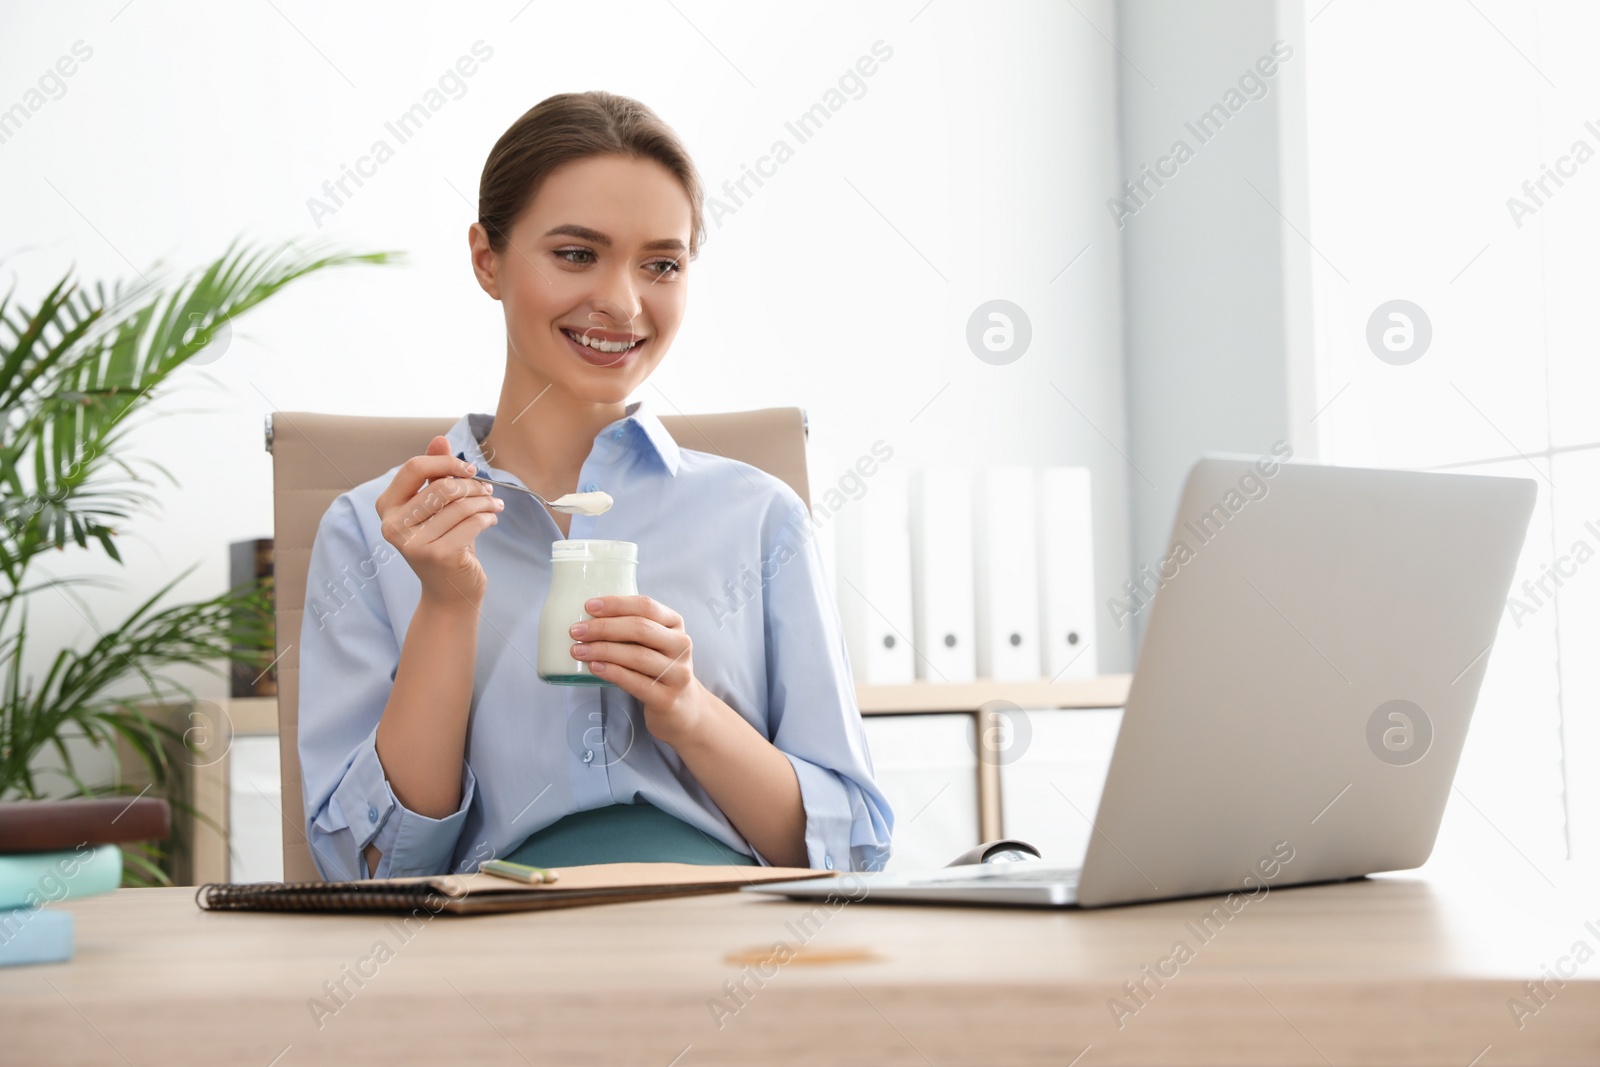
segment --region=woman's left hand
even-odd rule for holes
[[[594,618],[573,625],[569,632],[578,643],[570,650],[573,658],[588,663],[596,676],[609,680],[642,703],[648,730],[658,739],[672,745],[692,734],[701,719],[706,691],[695,676],[691,656],[692,642],[684,627],[684,620],[676,611],[646,596],[604,596],[587,601],[584,608]]]

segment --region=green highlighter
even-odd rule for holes
[[[557,880],[557,873],[544,868],[496,859],[480,863],[479,871],[497,875],[528,883],[551,883]]]

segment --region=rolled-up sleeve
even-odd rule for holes
[[[342,880],[446,873],[476,791],[476,780],[465,759],[462,764],[462,798],[457,811],[437,820],[410,810],[398,800],[387,780],[375,748],[376,730],[393,683],[401,649],[383,602],[379,576],[380,568],[408,566],[388,542],[369,546],[348,493],[338,498],[321,520],[308,567],[306,605],[300,638],[298,740],[307,836],[315,864],[325,880]],[[368,871],[363,853],[373,843],[382,855],[376,871]]]
[[[768,665],[768,717],[773,743],[792,762],[799,783],[806,817],[805,840],[809,867],[820,869],[881,870],[890,856],[893,814],[875,779],[858,707],[835,597],[823,566],[810,514],[798,497],[790,493],[785,518],[764,550],[766,652]]]

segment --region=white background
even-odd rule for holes
[[[1540,494],[1512,591],[1532,607],[1520,588],[1583,540],[1600,551],[1600,538],[1583,525],[1600,519],[1600,367],[1592,321],[1600,271],[1594,252],[1600,217],[1600,131],[1600,78],[1593,61],[1600,11],[1593,3],[1427,2],[1396,4],[1311,0],[1308,36],[1309,171],[1317,349],[1317,422],[1322,458],[1333,463],[1456,469],[1534,479]],[[1516,864],[1600,856],[1600,799],[1593,772],[1600,759],[1600,559],[1575,569],[1552,600],[1530,614],[1504,615],[1445,821],[1443,840]],[[1396,367],[1374,357],[1364,337],[1372,309],[1394,298],[1419,304],[1432,323],[1432,344],[1417,362]],[[1519,226],[1507,204],[1581,140],[1596,155],[1542,199],[1547,202]]]

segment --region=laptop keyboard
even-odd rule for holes
[[[964,870],[960,873],[943,875],[918,880],[915,884],[927,885],[946,884],[984,884],[1059,883],[1076,886],[1082,868],[1042,867],[1032,863],[989,864],[982,874],[975,875]]]

